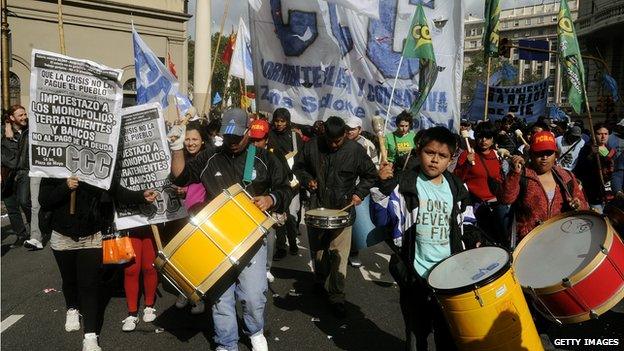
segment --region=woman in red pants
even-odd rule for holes
[[[130,237],[135,254],[135,259],[126,265],[124,271],[124,283],[128,313],[128,317],[123,320],[122,331],[129,332],[134,330],[139,321],[138,315],[139,287],[140,276],[143,275],[143,286],[144,300],[143,321],[148,323],[156,320],[156,311],[154,307],[158,278],[157,272],[153,265],[156,256],[156,252],[154,238],[150,226],[144,226],[130,229]]]

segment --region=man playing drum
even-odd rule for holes
[[[206,200],[211,201],[233,184],[240,183],[251,194],[256,205],[260,210],[265,211],[275,208],[281,208],[290,201],[291,193],[287,176],[276,157],[264,149],[256,149],[252,164],[251,183],[246,183],[243,179],[248,151],[246,134],[248,118],[243,110],[236,108],[225,111],[221,131],[223,138],[223,146],[215,149],[207,149],[186,164],[182,150],[184,138],[180,138],[184,133],[184,126],[179,126],[170,132],[170,139],[176,139],[170,145],[172,151],[172,174],[175,185],[182,186],[200,181],[206,189]],[[266,266],[267,250],[265,242],[247,265],[242,267],[235,283],[228,288],[212,307],[215,335],[214,340],[218,346],[216,350],[237,350],[239,337],[236,310],[236,300],[244,301],[243,316],[245,333],[249,335],[253,351],[268,350],[267,342],[263,334],[267,286]]]
[[[300,182],[311,193],[310,208],[340,209],[351,204],[358,206],[368,194],[377,177],[375,165],[362,147],[354,141],[347,139],[345,122],[339,117],[331,116],[325,123],[325,134],[315,138],[305,144],[302,151],[296,155],[293,171]],[[307,227],[316,280],[314,289],[321,294],[327,293],[333,312],[337,317],[342,318],[346,315],[344,292],[348,258],[351,244],[351,226],[330,230]],[[355,212],[352,207],[350,212],[353,217]],[[355,184],[359,176],[359,184]]]
[[[399,255],[393,257],[390,263],[390,271],[400,287],[400,304],[406,327],[406,350],[428,351],[427,338],[433,328],[436,350],[456,350],[440,307],[432,296],[432,291],[428,286],[426,280],[433,266],[453,254],[479,245],[480,239],[477,234],[470,236],[462,230],[463,215],[469,196],[467,189],[462,181],[456,176],[446,170],[456,149],[456,137],[445,127],[433,127],[423,132],[416,151],[419,160],[411,160],[406,169],[395,176],[392,163],[384,163],[378,173],[382,181],[380,188],[371,188],[371,198],[374,202],[374,223],[379,226],[391,226],[394,242],[399,249]]]

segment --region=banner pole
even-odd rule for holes
[[[404,57],[402,54],[398,65],[398,67],[397,72],[396,72],[392,88],[389,102],[388,107],[385,118],[383,133],[385,134],[387,127],[390,111],[392,104],[393,97],[396,87],[396,85]]]
[[[211,99],[211,92],[212,80],[218,55],[220,42],[221,42],[222,35],[225,22],[229,10],[229,6],[231,1],[226,1],[224,12],[221,23],[216,47],[215,47],[213,60],[209,76],[208,83],[207,93],[204,99],[202,110],[206,114],[206,104],[209,98]]]
[[[484,121],[488,121],[488,112],[489,92],[489,83],[491,71],[491,58],[492,57],[488,56],[487,71],[487,75],[485,85],[485,100],[484,117]]]
[[[62,0],[58,0],[58,7],[57,5],[58,13],[58,30],[59,34],[60,48],[61,54],[65,55],[66,53],[65,43],[64,32],[63,23],[62,4]]]

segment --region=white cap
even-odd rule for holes
[[[621,120],[620,121],[617,125],[622,126],[624,126],[624,118]]]
[[[357,117],[352,116],[347,118],[345,122],[347,126],[349,129],[353,129],[359,127],[361,128],[362,126],[362,121],[361,119]]]

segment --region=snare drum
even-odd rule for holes
[[[304,220],[306,225],[314,228],[323,229],[336,229],[348,227],[353,224],[352,216],[347,212],[338,210],[322,208],[315,208],[317,209],[312,209],[305,212]]]
[[[593,211],[577,211],[556,216],[537,227],[526,236],[514,251],[514,266],[518,279],[525,290],[534,298],[536,307],[546,317],[561,323],[576,323],[597,317],[617,304],[624,296],[624,245],[613,229],[608,220]]]
[[[428,277],[428,282],[441,306],[458,349],[476,351],[501,350],[543,350],[542,344],[520,286],[516,280],[511,265],[511,257],[507,251],[498,247],[480,247],[456,254],[444,260],[434,267]]]
[[[159,248],[159,252],[154,264],[167,280],[189,299],[195,302],[205,297],[212,301],[216,300],[233,281],[238,273],[237,267],[243,267],[252,258],[269,228],[274,224],[274,220],[266,213],[258,209],[253,202],[251,196],[237,183],[226,190],[202,209],[163,249]]]

